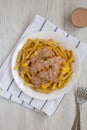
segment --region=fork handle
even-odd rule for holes
[[[81,108],[80,104],[77,103],[77,121],[78,119],[77,124],[77,130],[81,130],[81,126],[80,119],[80,109],[81,111],[80,106]]]

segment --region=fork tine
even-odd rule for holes
[[[83,97],[87,98],[87,88],[84,88],[82,96],[85,96]]]
[[[79,87],[77,89],[77,96],[81,97],[82,99],[82,97],[87,98],[87,88]]]
[[[87,90],[86,90],[83,95],[86,99],[87,97]]]
[[[78,87],[77,90],[77,95],[80,97],[82,97],[84,88],[82,87]]]

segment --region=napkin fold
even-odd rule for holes
[[[13,52],[13,49],[12,51],[3,64],[0,69],[0,96],[1,96],[11,101],[15,102],[24,106],[31,109],[38,111],[42,113],[44,113],[49,116],[52,116],[56,111],[64,97],[64,95],[61,96],[56,99],[52,100],[38,100],[32,97],[30,97],[24,94],[17,86],[12,76],[11,71],[11,60]],[[74,46],[78,52],[79,54],[80,59],[80,63],[82,62],[87,53],[87,45],[84,43],[80,41],[68,33],[64,31],[44,18],[40,16],[36,15],[35,19],[34,20],[31,25],[29,25],[22,36],[18,42],[18,43],[25,37],[31,34],[32,33],[39,31],[46,30],[53,31],[57,33],[57,34],[61,34],[65,36],[67,38],[73,42]]]

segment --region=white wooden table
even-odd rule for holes
[[[0,65],[1,65],[9,53],[16,43],[16,42],[28,25],[33,19],[37,13],[38,14],[41,15],[47,18],[55,24],[60,26],[63,29],[80,39],[87,43],[87,28],[78,29],[72,25],[70,17],[73,10],[78,7],[86,7],[87,9],[87,0],[37,0],[0,0]],[[0,130],[51,130],[71,130],[72,125],[75,117],[76,112],[76,108],[74,94],[74,89],[69,92],[68,92],[57,111],[53,116],[49,118],[50,117],[43,116],[39,113],[23,107],[17,104],[8,101],[0,97]],[[87,88],[87,69],[86,64],[87,66],[87,61],[86,57],[82,65],[82,67],[80,75],[78,81],[76,85],[82,86],[86,86]],[[87,130],[87,104],[84,104],[81,115],[81,122],[82,130]]]

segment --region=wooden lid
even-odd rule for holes
[[[87,9],[85,8],[78,8],[74,10],[72,14],[72,18],[71,16],[72,20],[72,22],[75,26],[79,27],[83,27],[87,26]]]

